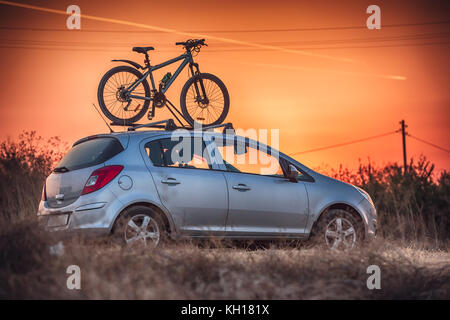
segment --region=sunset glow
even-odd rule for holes
[[[374,30],[365,29],[367,1],[221,1],[178,1],[135,1],[131,7],[127,2],[103,1],[22,1],[18,2],[0,1],[0,52],[2,103],[0,107],[0,138],[15,137],[24,130],[36,130],[42,137],[58,136],[71,143],[84,136],[108,130],[92,106],[97,100],[96,94],[99,81],[106,71],[117,64],[111,59],[127,59],[142,63],[143,56],[130,50],[135,45],[152,45],[157,50],[150,52],[151,63],[156,64],[183,53],[174,43],[191,38],[206,38],[207,45],[196,58],[202,72],[210,72],[221,78],[228,88],[231,100],[228,119],[237,128],[280,129],[280,149],[310,167],[357,167],[359,159],[380,164],[402,160],[401,134],[392,134],[362,142],[306,153],[301,152],[392,132],[400,128],[399,121],[404,119],[411,135],[440,146],[443,150],[407,137],[407,157],[427,156],[440,170],[450,169],[449,152],[450,98],[448,89],[450,76],[448,29],[449,2],[436,3],[432,8],[426,1],[380,1],[382,29]],[[81,30],[66,30],[66,7],[75,3],[81,7]],[[181,88],[189,76],[185,70],[166,94],[177,107]],[[155,73],[158,82],[167,71],[174,72],[176,64]],[[158,109],[155,120],[167,119],[170,115],[165,109]]]

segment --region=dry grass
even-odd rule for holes
[[[101,243],[83,240],[66,240],[63,256],[50,255],[48,247],[59,240],[37,230],[29,224],[20,224],[0,235],[0,298],[63,299],[289,299],[450,299],[450,251],[425,249],[418,247],[406,247],[379,239],[366,248],[346,253],[338,253],[316,248],[303,248],[283,246],[269,246],[264,249],[247,249],[240,247],[222,247],[208,248],[208,246],[189,243],[169,244],[159,249],[132,249],[105,242]],[[81,266],[81,290],[68,290],[66,286],[66,268],[73,264]],[[381,290],[367,290],[367,266],[374,264],[381,268]]]

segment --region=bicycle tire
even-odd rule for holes
[[[228,91],[224,83],[216,76],[212,74],[206,73],[200,73],[190,78],[185,84],[182,89],[180,97],[180,104],[183,115],[190,125],[194,127],[194,123],[198,123],[191,114],[190,114],[186,105],[186,99],[189,89],[193,83],[200,78],[209,80],[213,82],[220,88],[223,98],[223,108],[220,114],[214,122],[208,123],[201,123],[202,126],[221,124],[225,119],[229,111],[230,100]]]
[[[141,109],[137,114],[132,117],[128,118],[121,118],[116,116],[112,114],[106,105],[104,99],[104,89],[109,79],[114,75],[121,72],[127,72],[131,73],[137,77],[137,78],[141,78],[143,76],[137,69],[127,66],[118,66],[111,69],[105,73],[100,82],[98,87],[97,96],[100,108],[107,118],[116,123],[120,124],[129,125],[137,121],[143,117],[149,108],[150,100],[145,100]],[[142,82],[145,92],[145,97],[151,98],[151,93],[149,85],[145,78]]]

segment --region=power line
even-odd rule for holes
[[[393,131],[377,135],[364,138],[347,142],[336,144],[318,148],[311,149],[290,154],[291,156],[296,155],[302,154],[319,151],[348,145],[366,141],[374,139],[379,138],[393,134],[398,133],[398,130],[394,131]]]
[[[431,42],[415,43],[393,44],[381,45],[359,46],[350,46],[328,47],[308,47],[308,50],[312,50],[317,49],[321,50],[326,49],[357,49],[374,48],[378,48],[399,47],[417,46],[436,45],[441,45],[450,43],[450,41],[441,41],[439,42]]]
[[[58,51],[75,52],[73,51],[79,52],[86,51],[105,52],[123,52],[126,50],[110,50],[106,49],[90,48],[67,48],[51,47],[33,46],[7,45],[1,45],[0,43],[0,49],[14,49],[35,50],[39,50]]]
[[[393,131],[373,136],[368,137],[347,142],[341,143],[336,144],[323,147],[316,148],[303,151],[297,152],[290,154],[291,156],[303,154],[320,151],[329,149],[348,145],[366,141],[383,137],[393,134],[395,134],[402,131],[402,129],[394,131]],[[436,148],[440,150],[445,152],[450,153],[450,150],[430,142],[411,135],[412,134],[406,133],[404,133],[404,135]],[[406,157],[405,153],[404,156]]]
[[[384,45],[362,46],[346,46],[324,47],[294,47],[300,50],[321,50],[344,49],[355,49],[378,48],[401,47],[415,46],[438,45],[444,45],[450,43],[450,41],[443,41],[439,42],[431,42],[417,43],[395,44]],[[254,52],[265,51],[269,51],[265,49],[246,49],[240,48],[242,49],[235,49],[213,50],[208,50],[208,52],[232,52],[239,51],[237,52],[245,51]]]
[[[146,43],[142,42],[117,43],[111,42],[82,42],[66,41],[38,40],[16,39],[8,39],[2,38],[4,39],[0,39],[0,44],[11,44],[16,45],[14,44],[23,45],[46,45],[63,46],[86,47],[93,47],[91,46],[104,48],[113,47],[127,47],[131,49],[132,46],[141,45],[146,45]],[[182,48],[173,46],[174,47],[180,49]]]
[[[297,40],[293,41],[269,42],[261,42],[261,44],[280,45],[290,45],[294,44],[303,45],[312,45],[335,44],[342,44],[363,42],[377,42],[394,41],[398,41],[430,39],[446,37],[450,37],[450,32],[441,32],[437,33],[431,33],[409,34],[399,35],[395,36],[383,37],[355,38],[337,39],[315,40],[301,41]]]
[[[432,146],[445,152],[450,153],[450,150],[445,148],[432,143],[422,139],[416,137],[411,135],[411,134],[408,133],[405,135],[409,136],[409,137],[426,144]]]
[[[266,63],[246,62],[231,61],[229,59],[225,60],[218,60],[218,62],[227,63],[236,63],[246,65],[256,66],[261,67],[271,67],[292,70],[306,70],[326,72],[330,72],[344,75],[366,77],[374,77],[387,79],[394,80],[403,80],[407,79],[403,76],[398,75],[382,74],[366,73],[360,72],[344,71],[335,69],[331,69],[317,68],[286,65],[270,64]],[[77,52],[89,51],[100,52],[123,52],[126,50],[110,50],[91,48],[76,48],[72,49],[68,48],[48,47],[44,47],[10,46],[2,46],[0,43],[0,49],[14,49],[35,50],[54,51]],[[162,50],[158,52],[174,52],[174,50]]]
[[[100,48],[96,48],[87,44],[86,45],[68,44],[56,44],[36,43],[26,44],[28,43],[13,42],[10,44],[6,40],[4,44],[0,43],[0,48],[11,49],[26,49],[70,51],[88,51],[111,52],[124,52],[126,49],[111,49],[102,47]],[[416,43],[384,45],[362,46],[350,46],[328,47],[303,47],[297,48],[303,50],[322,50],[345,49],[359,49],[382,48],[405,47],[416,46],[439,45],[445,45],[450,43],[450,41],[443,41],[439,42],[434,42]],[[254,52],[273,51],[268,49],[247,49],[240,48],[236,49],[230,49],[210,50],[204,52],[206,53],[235,52]],[[131,48],[132,44],[126,45],[116,45],[112,44],[111,47],[120,48]],[[162,50],[158,50],[158,52],[177,52],[181,50],[174,49]]]
[[[427,40],[437,38],[445,38],[450,37],[450,32],[440,33],[410,34],[398,36],[386,37],[357,38],[318,40],[308,41],[294,41],[272,42],[260,42],[260,44],[269,45],[281,45],[290,46],[303,44],[304,45],[344,44],[348,44],[362,42],[381,42],[392,41]],[[130,46],[145,42],[122,42],[118,43],[114,42],[79,42],[54,40],[47,41],[49,40],[21,39],[15,39],[1,38],[0,42],[9,42],[25,44],[46,44],[69,45],[78,45],[110,47],[113,46]],[[211,45],[215,47],[242,47],[242,45],[225,45],[213,42]]]
[[[269,49],[276,51],[318,58],[327,59],[344,62],[356,62],[352,59],[321,54],[312,52],[308,52],[291,49],[259,44],[252,42],[239,40],[217,36],[197,33],[192,33],[175,29],[125,20],[92,15],[84,14],[80,14],[80,17],[86,20],[90,20],[130,26],[137,28],[163,32],[170,34],[196,38],[208,38],[212,40],[216,40],[221,42],[228,43],[239,44],[251,47]],[[67,12],[63,10],[14,2],[10,1],[0,0],[0,4],[1,4],[38,11],[67,16]]]
[[[213,34],[220,33],[255,33],[278,32],[291,32],[314,31],[350,30],[353,29],[367,29],[367,25],[359,26],[341,26],[319,27],[294,28],[274,29],[249,29],[227,30],[191,30],[185,32],[198,33],[209,33]],[[1,26],[0,30],[21,31],[53,32],[65,32],[69,31],[74,32],[109,33],[163,33],[166,31],[152,30],[123,30],[101,29],[92,29],[70,30],[63,28],[48,28],[26,27],[17,27]],[[381,26],[383,28],[410,27],[432,25],[450,24],[450,21],[433,21],[431,22],[405,23],[403,24],[387,24]]]

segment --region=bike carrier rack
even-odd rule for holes
[[[178,127],[173,119],[168,119],[149,123],[145,124],[140,124],[132,123],[134,124],[129,124],[114,122],[110,123],[111,126],[121,126],[128,127],[127,131],[136,131],[136,129],[145,128],[154,128],[163,129],[167,131],[173,131],[178,129],[195,130],[205,131],[209,130],[213,130],[217,128],[223,127],[223,133],[233,134],[234,136],[235,132],[232,122],[214,125],[206,126],[205,127],[201,126],[196,127],[188,126],[184,125],[180,118],[175,114],[174,109],[178,114],[182,118],[187,122],[187,120],[181,112],[167,99],[166,102],[166,106],[167,108],[178,122],[180,125]]]
[[[167,120],[162,120],[145,124],[133,124],[127,125],[116,123],[111,123],[111,125],[124,126],[128,126],[128,131],[135,131],[142,128],[154,128],[163,129],[167,131],[173,131],[178,129],[193,130],[205,131],[212,130],[223,127],[223,133],[230,134],[235,134],[234,128],[231,122],[220,124],[207,126],[203,127],[204,126],[195,127],[177,126],[173,119],[165,119]]]
[[[183,129],[184,128],[188,129],[188,127],[181,121],[179,117],[180,117],[187,123],[188,123],[187,119],[184,116],[167,98],[166,103],[166,105],[165,105],[170,112],[174,117],[180,125]],[[133,126],[134,124],[129,125],[129,124],[122,123],[118,122],[113,122],[109,124],[115,126]],[[150,116],[149,119],[150,120],[151,120]],[[154,108],[154,106],[151,107]],[[175,110],[176,112],[176,113],[174,112]],[[155,114],[153,113],[152,113],[153,115]],[[149,113],[151,112],[150,110]],[[178,117],[177,115],[178,113]]]

